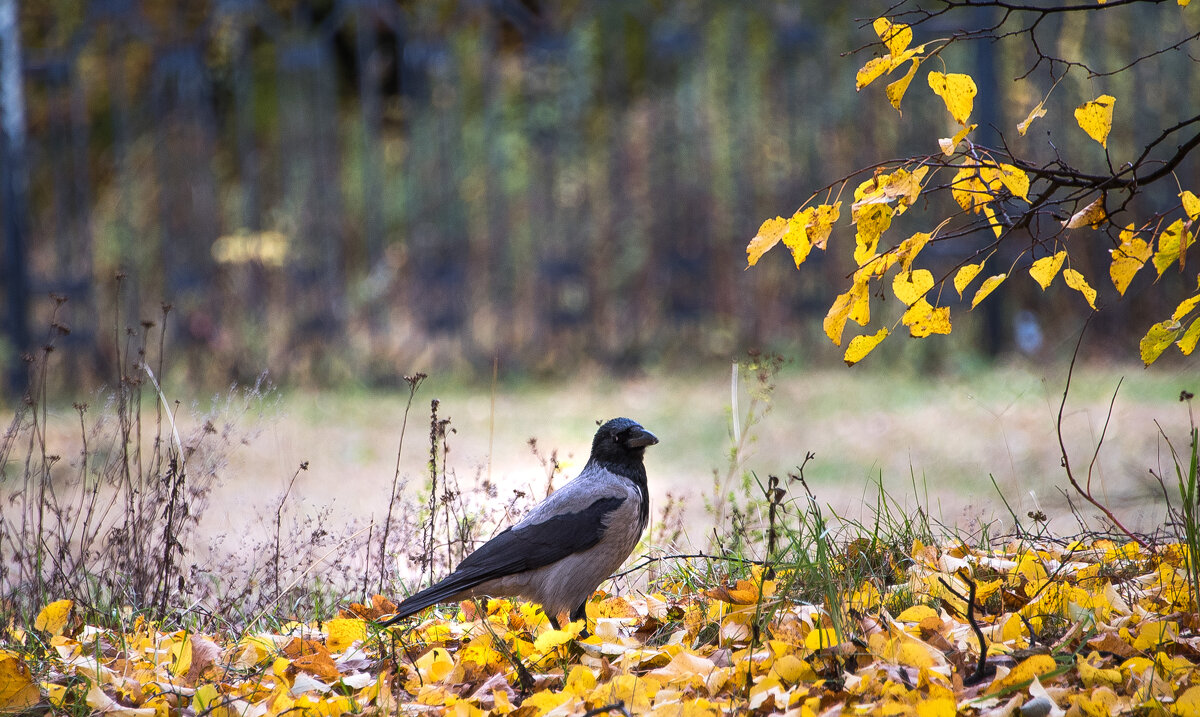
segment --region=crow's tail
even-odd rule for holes
[[[387,627],[415,614],[428,607],[449,600],[459,593],[474,587],[488,579],[489,575],[481,575],[475,571],[456,572],[437,583],[408,597],[399,604],[394,615],[385,621],[378,623],[380,627]]]

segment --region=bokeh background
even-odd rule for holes
[[[396,385],[404,372],[433,369],[489,378],[496,362],[502,375],[568,375],[584,366],[617,372],[657,365],[722,364],[752,348],[778,350],[806,364],[834,364],[840,356],[821,335],[820,320],[852,269],[845,224],[800,273],[781,252],[746,272],[744,246],[764,218],[792,213],[812,192],[858,168],[887,158],[932,151],[946,112],[918,82],[900,117],[880,92],[854,91],[854,73],[872,53],[870,21],[886,4],[867,2],[607,2],[310,0],[124,0],[4,2],[15,8],[19,70],[4,91],[9,113],[22,92],[23,126],[5,159],[2,359],[19,391],[22,352],[43,342],[59,295],[69,299],[55,317],[69,329],[70,376],[85,386],[117,375],[112,327],[142,332],[142,320],[162,324],[160,304],[170,303],[166,336],[178,377],[204,386],[252,379],[266,369],[281,383]],[[1087,308],[1081,302],[1012,282],[976,312],[955,309],[955,339],[900,343],[883,361],[907,361],[930,371],[954,362],[1024,353],[1040,360],[1072,342]],[[1200,100],[1187,53],[1173,52],[1101,81],[1075,72],[1054,89],[1041,132],[1102,89],[1121,98],[1110,146],[1114,157],[1132,153]],[[1115,68],[1180,31],[1181,13],[1140,7],[1046,19],[1038,28],[1044,49]],[[995,141],[993,126],[1010,131],[1051,87],[1043,68],[1016,84],[1035,59],[1027,42],[966,43],[948,57],[979,83],[977,141]],[[1103,290],[1092,353],[1132,360],[1140,334],[1175,304],[1144,281],[1120,304],[1106,281],[1107,244],[1075,263]],[[1078,128],[1062,125],[1050,139],[1064,155],[1104,161]],[[935,21],[921,29],[930,38],[957,28]],[[1196,187],[1197,162],[1188,161],[1178,175]],[[954,23],[988,21],[982,12],[947,16]],[[1153,187],[1164,206],[1179,188]]]
[[[453,418],[463,483],[485,476],[536,487],[546,471],[525,446],[532,436],[577,469],[595,419],[634,412],[665,439],[649,456],[660,508],[666,492],[688,496],[699,536],[709,532],[702,493],[727,476],[785,474],[815,450],[808,475],[844,508],[870,501],[872,480],[969,522],[1045,508],[1071,528],[1054,433],[1057,405],[1087,306],[1060,282],[1043,294],[1032,281],[1008,282],[975,312],[955,303],[953,337],[888,341],[864,364],[847,371],[820,322],[852,269],[846,218],[800,272],[780,249],[745,271],[745,246],[764,218],[791,214],[811,193],[863,166],[908,154],[937,152],[934,137],[952,135],[944,109],[918,78],[899,116],[876,87],[856,94],[854,73],[874,53],[870,22],[888,2],[769,1],[295,0],[0,0],[4,48],[0,95],[5,120],[0,361],[6,368],[5,404],[18,405],[28,369],[21,355],[54,338],[51,392],[65,402],[118,381],[148,343],[171,399],[268,377],[285,395],[251,449],[231,458],[232,485],[284,489],[302,459],[313,461],[294,494],[374,511],[392,478],[408,373],[432,375],[414,410],[403,473],[419,480],[425,459],[419,444],[431,392]],[[1137,338],[1177,304],[1184,278],[1139,276],[1120,303],[1107,280],[1108,244],[1072,247],[1072,261],[1102,293],[1080,364],[1091,372],[1067,414],[1067,443],[1084,462],[1099,440],[1116,381],[1130,373],[1097,469],[1115,501],[1136,507],[1139,527],[1160,525],[1162,489],[1146,472],[1171,467],[1155,419],[1184,446],[1180,388],[1196,388],[1194,364],[1168,354],[1147,374],[1137,361]],[[1128,157],[1200,104],[1193,57],[1172,51],[1107,78],[1074,71],[1057,85],[1027,142],[1102,167],[1105,157],[1070,120],[1072,108],[1104,91],[1119,97],[1111,156]],[[1113,69],[1197,24],[1197,14],[1140,5],[1043,18],[1037,36],[1047,52]],[[977,142],[1008,135],[1054,84],[1043,66],[1016,83],[1037,61],[1027,42],[960,42],[945,58],[976,79]],[[731,457],[731,363],[752,351],[786,358],[751,454]],[[922,255],[940,277],[987,235],[929,247]],[[925,24],[917,41],[997,19],[982,10]],[[258,521],[236,489],[208,519]],[[1171,206],[1179,186],[1148,188],[1147,207]],[[1198,162],[1191,157],[1176,171],[1182,186],[1200,187]],[[49,412],[68,437],[79,419],[66,408]],[[740,378],[741,413],[757,385],[752,368]],[[1026,247],[1002,247],[997,266]]]

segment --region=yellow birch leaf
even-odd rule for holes
[[[1095,300],[1097,295],[1096,290],[1091,287],[1081,273],[1074,269],[1068,268],[1063,271],[1063,277],[1067,285],[1071,288],[1081,293],[1085,298],[1092,309],[1096,310]]]
[[[84,700],[87,705],[92,708],[92,714],[101,715],[108,717],[155,717],[157,710],[153,707],[143,707],[139,708],[125,707],[110,696],[97,684],[92,684],[86,693]]]
[[[193,695],[192,707],[196,714],[203,714],[212,710],[213,707],[219,705],[218,701],[221,697],[218,687],[210,682],[197,687]]]
[[[885,204],[871,204],[858,211],[855,220],[857,229],[856,236],[856,247],[853,256],[859,267],[863,266],[877,255],[877,248],[881,234],[889,228],[894,213],[892,206]]]
[[[596,677],[592,671],[583,665],[577,665],[570,670],[564,684],[563,691],[568,694],[583,698],[596,688],[597,682]]]
[[[1007,273],[1002,273],[987,278],[976,292],[975,296],[972,300],[972,309],[976,306],[1007,278]]]
[[[880,254],[871,259],[863,266],[856,269],[852,279],[856,282],[869,281],[870,278],[875,277],[881,278],[893,267],[900,261],[895,251],[890,251],[883,254]]]
[[[1187,7],[1190,2],[1190,0],[1177,0],[1177,4],[1181,7]]]
[[[888,56],[870,59],[857,73],[856,78],[856,90],[860,90],[870,84],[876,79],[892,68],[892,58]]]
[[[586,699],[588,703],[603,705],[624,702],[630,714],[644,714],[648,712],[654,695],[662,687],[658,680],[646,676],[626,673],[618,675],[606,682],[599,684]]]
[[[68,622],[73,605],[73,600],[65,599],[52,602],[45,606],[35,618],[34,629],[45,631],[54,636],[61,635]]]
[[[1200,317],[1194,319],[1189,327],[1183,335],[1176,343],[1184,355],[1191,355],[1195,349],[1200,338]]]
[[[992,198],[986,187],[980,179],[978,170],[974,167],[963,167],[956,174],[951,183],[951,190],[953,198],[964,210],[978,212],[983,205]]]
[[[1200,715],[1200,686],[1191,686],[1177,696],[1171,708],[1171,714],[1178,715]],[[1187,0],[1180,0],[1180,5],[1185,5]]]
[[[840,218],[841,200],[831,205],[825,204],[817,206],[808,227],[808,235],[811,242],[814,247],[824,250],[833,226]]]
[[[835,345],[840,346],[845,325],[849,315],[854,298],[854,288],[846,292],[838,295],[823,321],[823,327],[826,334]]]
[[[1012,195],[1028,201],[1028,193],[1030,182],[1026,173],[1012,164],[1000,163],[995,165],[986,165],[979,168],[981,178],[993,195],[997,194],[1001,188],[1006,188]]]
[[[815,212],[815,208],[810,207],[805,209],[797,211],[787,222],[787,230],[781,239],[791,252],[797,269],[805,260],[813,247],[808,235],[808,226]]]
[[[1178,219],[1159,235],[1159,249],[1154,253],[1153,261],[1160,277],[1174,262],[1178,261],[1182,267],[1186,254],[1186,249],[1193,243],[1195,238],[1190,232],[1186,230],[1182,219]]]
[[[1020,136],[1024,136],[1033,121],[1046,115],[1046,111],[1044,107],[1045,99],[1036,105],[1022,122],[1018,123],[1017,128]]]
[[[1119,234],[1121,243],[1117,249],[1111,250],[1112,261],[1109,268],[1110,277],[1119,294],[1124,294],[1133,278],[1153,253],[1150,244],[1137,236],[1131,224]]]
[[[895,661],[900,664],[918,669],[928,669],[937,664],[931,654],[931,647],[926,644],[911,640],[901,640],[895,649]]]
[[[853,286],[854,300],[851,306],[848,318],[863,327],[870,322],[870,314],[868,284],[864,283],[860,283]]]
[[[1178,623],[1168,620],[1145,622],[1141,623],[1141,628],[1138,635],[1132,643],[1134,650],[1147,651],[1151,654],[1162,646],[1174,642],[1179,633]]]
[[[938,612],[926,605],[915,605],[907,608],[894,618],[899,622],[918,623],[927,618],[938,617]]]
[[[983,262],[975,264],[969,264],[965,265],[958,270],[954,278],[954,286],[960,298],[961,298],[964,290],[981,271],[984,265]]]
[[[754,266],[765,252],[770,249],[781,240],[788,228],[788,222],[781,217],[777,217],[763,222],[755,237],[747,245],[748,266]]]
[[[1076,660],[1078,672],[1084,687],[1090,689],[1098,685],[1112,687],[1118,687],[1123,684],[1124,678],[1119,669],[1107,669],[1099,668],[1092,663],[1100,659],[1098,652],[1093,651],[1086,659],[1081,654],[1076,654]]]
[[[1200,218],[1200,199],[1188,189],[1179,194],[1184,210],[1190,220],[1194,221]]]
[[[1083,104],[1075,110],[1074,115],[1079,126],[1092,138],[1106,148],[1107,137],[1112,127],[1113,107],[1116,99],[1112,96],[1106,94],[1098,97],[1094,100]]]
[[[835,630],[831,628],[819,628],[811,631],[805,638],[805,647],[811,651],[816,651],[838,645],[840,641]]]
[[[1080,228],[1086,226],[1090,226],[1095,229],[1107,216],[1104,205],[1105,201],[1103,193],[1102,195],[1077,212],[1069,219],[1062,223],[1064,227],[1070,229]]]
[[[900,104],[920,64],[919,59],[913,58],[908,72],[900,78],[887,85],[885,92],[892,106],[900,113]]]
[[[921,298],[902,315],[902,323],[910,328],[910,337],[917,338],[924,338],[932,334],[940,334],[945,335],[951,333],[950,312],[950,307],[932,307],[925,298]]]
[[[923,232],[917,232],[900,243],[892,253],[900,265],[902,272],[907,272],[911,270],[912,263],[920,252],[931,239],[933,235]]]
[[[929,170],[929,166],[922,166],[911,172],[901,168],[890,174],[878,174],[860,183],[854,191],[855,202],[852,206],[852,216],[856,221],[859,214],[875,204],[885,204],[896,200],[896,213],[900,214],[917,199],[922,187],[921,183]]]
[[[0,650],[0,713],[19,712],[38,704],[41,698],[39,687],[33,682],[32,674],[27,664],[18,654],[7,650]]]
[[[1004,228],[997,219],[995,212],[990,205],[984,205],[982,209],[996,237],[999,238],[1002,233]]]
[[[862,326],[870,322],[869,295],[869,282],[865,276],[860,281],[860,275],[856,273],[854,283],[848,291],[838,296],[825,318],[823,324],[826,333],[835,345],[841,345],[841,337],[846,321],[850,320]]]
[[[772,664],[771,671],[786,683],[793,684],[802,681],[815,681],[818,677],[809,663],[792,654],[784,654]]]
[[[1140,356],[1146,366],[1152,364],[1178,336],[1181,328],[1178,322],[1171,320],[1155,323],[1140,341],[1139,346]]]
[[[945,156],[951,156],[957,148],[958,144],[962,142],[969,133],[977,127],[977,124],[971,124],[962,128],[951,138],[945,138],[939,139],[939,144]]]
[[[953,118],[960,124],[965,126],[973,108],[973,100],[977,92],[976,86],[973,79],[969,75],[957,73],[944,74],[936,71],[931,71],[928,75],[928,82],[933,92],[942,98]]]
[[[953,717],[958,714],[956,700],[950,697],[932,697],[934,698],[920,699],[916,705],[916,711],[917,717]]]
[[[326,645],[331,652],[342,652],[352,645],[355,641],[367,639],[367,629],[365,620],[354,618],[334,618],[327,621],[325,625],[327,632]]]
[[[864,358],[889,334],[888,329],[884,327],[872,335],[862,335],[854,337],[850,342],[844,355],[844,361],[848,366],[853,365]]]
[[[549,629],[537,636],[534,645],[535,649],[540,653],[546,653],[562,645],[569,643],[574,637],[571,632],[565,630]]]
[[[880,39],[887,48],[892,57],[898,57],[902,55],[913,39],[913,33],[909,25],[901,23],[893,23],[885,17],[880,17],[873,22],[873,27]]]
[[[910,306],[925,295],[935,284],[932,273],[924,268],[916,270],[898,273],[893,279],[893,291],[897,298],[907,306]]]
[[[446,649],[441,647],[435,647],[416,660],[415,665],[420,674],[426,682],[439,682],[452,672],[454,665],[454,660]]]
[[[897,213],[901,213],[914,203],[922,190],[922,183],[931,168],[927,165],[919,167],[910,173],[900,169],[894,174],[892,183],[897,199]]]
[[[992,694],[1008,688],[1031,682],[1035,678],[1058,669],[1054,658],[1048,655],[1042,654],[1029,657],[1018,664],[1006,675],[1002,678],[995,680],[986,691],[987,694]]]
[[[1028,630],[1025,622],[1021,620],[1020,616],[1015,613],[1011,613],[1009,617],[1004,623],[1001,629],[1001,641],[1008,642],[1018,640],[1027,634]]]
[[[1200,302],[1200,295],[1196,295],[1182,301],[1176,308],[1172,315],[1172,320],[1180,321],[1190,313]]]
[[[1048,287],[1058,273],[1062,266],[1067,254],[1065,250],[1062,250],[1053,255],[1041,258],[1033,262],[1029,270],[1030,274],[1041,287],[1044,290]]]
[[[534,693],[520,702],[523,708],[527,705],[535,708],[533,714],[545,714],[559,707],[572,699],[578,699],[565,692],[555,692],[549,689],[547,689]]]
[[[177,677],[188,673],[191,668],[193,653],[193,647],[191,635],[181,632],[177,634],[181,639],[170,644],[169,651],[173,659],[169,668],[172,675]]]
[[[67,700],[67,689],[66,685],[62,685],[44,682],[41,683],[41,688],[45,690],[48,701],[54,706],[60,709],[65,709],[65,705]],[[7,706],[6,701],[3,696],[3,688],[0,688],[0,714],[11,711]]]

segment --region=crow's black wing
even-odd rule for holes
[[[460,592],[492,579],[533,570],[553,563],[575,553],[589,549],[599,542],[604,532],[604,518],[619,507],[626,499],[612,496],[596,500],[581,511],[557,515],[538,523],[507,529],[490,540],[467,557],[453,573],[437,583],[407,598],[398,605],[396,615],[382,625],[388,625],[430,606],[443,601]]]

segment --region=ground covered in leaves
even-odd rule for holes
[[[141,716],[210,715],[214,717],[367,713],[481,715],[655,714],[1079,715],[1200,715],[1200,629],[1182,545],[1141,546],[1098,540],[1086,543],[1020,542],[990,550],[914,545],[887,581],[867,581],[829,605],[798,604],[785,598],[795,574],[756,571],[749,578],[699,589],[668,581],[649,594],[598,598],[589,603],[589,637],[579,637],[582,622],[554,631],[536,606],[492,600],[485,619],[473,602],[381,631],[372,622],[393,606],[382,598],[346,609],[341,617],[316,624],[285,623],[278,631],[227,635],[163,629],[137,617],[123,630],[86,625],[80,608],[65,600],[47,605],[32,626],[8,625],[0,662],[0,709]]]

